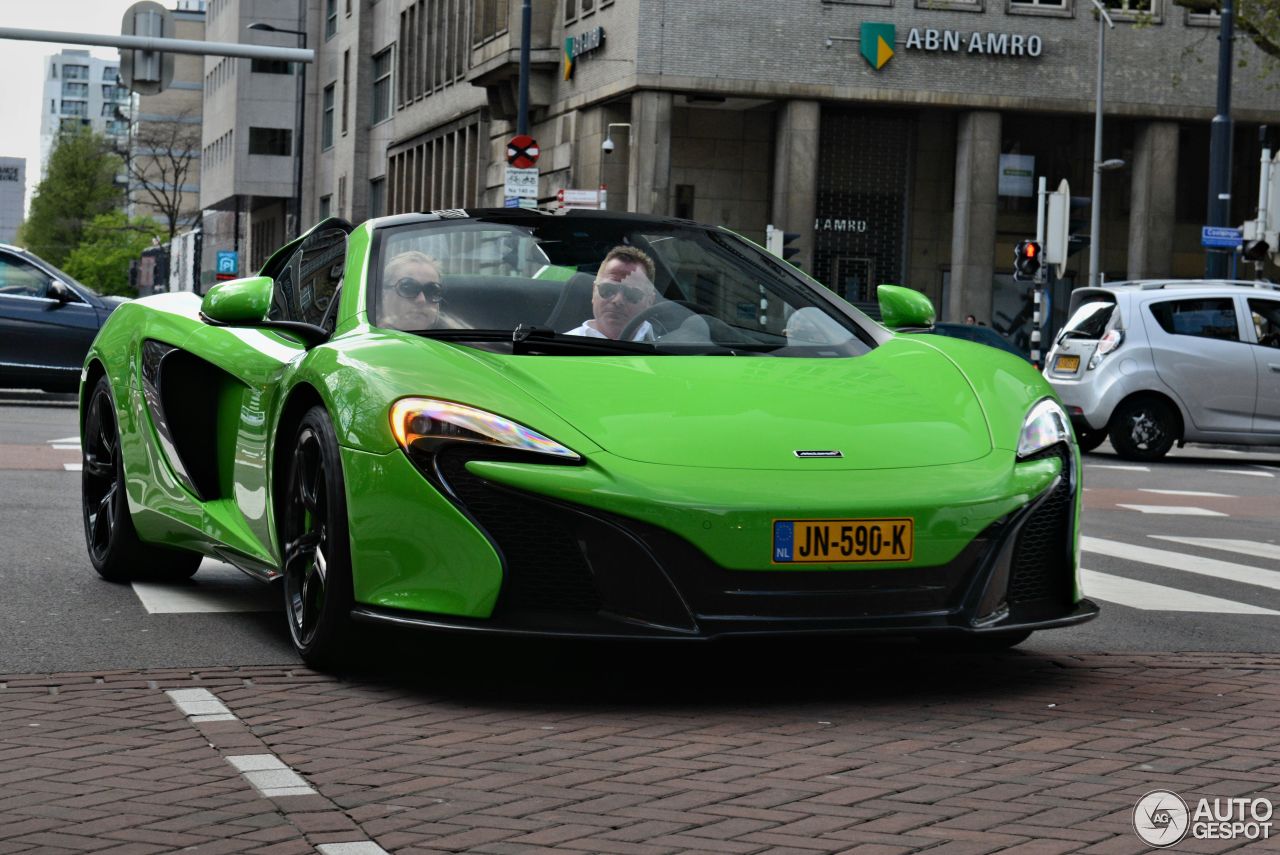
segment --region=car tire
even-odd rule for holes
[[[345,491],[339,448],[332,422],[323,407],[315,406],[304,415],[294,437],[282,507],[281,535],[284,603],[290,635],[296,651],[307,665],[320,669],[333,668],[344,660],[352,632],[353,589]]]
[[[97,382],[89,398],[82,437],[82,513],[89,556],[95,569],[107,581],[125,583],[140,579],[149,579],[174,581],[190,578],[198,569],[203,556],[197,553],[145,543],[138,537],[128,506],[116,410],[109,380],[104,374]]]
[[[1177,418],[1171,407],[1161,400],[1154,398],[1141,398],[1124,402],[1113,415],[1109,427],[1109,438],[1118,455],[1125,459],[1140,461],[1155,461],[1166,455],[1177,439]]]
[[[1107,429],[1102,429],[1076,428],[1076,434],[1077,444],[1081,453],[1087,453],[1096,449],[1107,437]]]

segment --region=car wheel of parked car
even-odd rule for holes
[[[1177,418],[1169,405],[1155,398],[1141,398],[1125,402],[1114,413],[1109,426],[1110,441],[1120,457],[1133,460],[1150,461],[1161,458],[1170,450],[1177,438]]]
[[[142,542],[137,535],[128,506],[116,413],[109,381],[104,375],[98,381],[89,399],[82,440],[82,504],[85,533],[93,566],[102,577],[112,582],[128,582],[135,579],[152,578],[175,580],[188,578],[196,572],[202,559],[202,555],[184,550],[169,549]]]
[[[1076,429],[1077,444],[1082,454],[1087,453],[1096,449],[1107,437],[1107,429]]]
[[[294,647],[309,666],[320,668],[338,665],[350,632],[353,595],[345,493],[338,443],[332,423],[324,408],[316,406],[304,416],[296,435],[284,502],[282,534],[285,610]]]

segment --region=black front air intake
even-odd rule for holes
[[[1062,615],[1071,605],[1073,571],[1072,532],[1076,485],[1073,456],[1066,444],[1059,444],[1033,455],[1030,460],[1056,458],[1062,461],[1062,476],[1053,491],[1025,522],[1019,532],[1014,552],[1007,598],[1013,618],[1020,620]]]

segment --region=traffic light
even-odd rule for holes
[[[1261,262],[1267,260],[1270,249],[1268,241],[1260,239],[1246,240],[1243,244],[1243,256],[1246,260],[1254,262]]]
[[[787,232],[769,224],[766,228],[766,249],[773,254],[799,267],[799,263],[790,260],[800,252],[799,247],[787,245],[797,240],[802,236],[798,233]]]
[[[1041,246],[1038,242],[1030,240],[1022,240],[1015,248],[1014,268],[1015,266],[1014,279],[1018,281],[1029,281],[1034,280],[1041,266]]]

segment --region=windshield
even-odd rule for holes
[[[1068,336],[1092,339],[1100,339],[1105,332],[1116,306],[1113,298],[1103,296],[1081,304],[1072,315],[1064,327],[1060,337]]]
[[[558,342],[575,352],[598,346],[617,353],[750,354],[831,357],[854,356],[869,351],[875,343],[830,293],[809,283],[791,267],[731,233],[697,226],[577,212],[563,216],[499,214],[380,228],[370,281],[369,303],[374,324],[454,340],[497,340],[522,328],[519,341]]]

